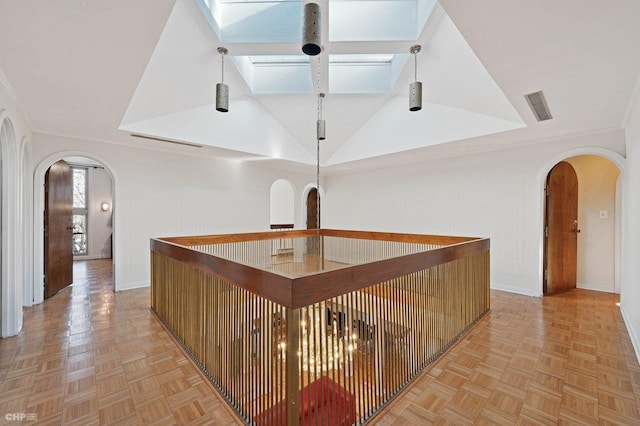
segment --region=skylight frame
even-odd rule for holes
[[[286,54],[267,55],[251,54],[245,59],[233,56],[233,43],[251,44],[258,52],[261,44],[274,43],[299,43],[302,19],[292,19],[291,16],[302,16],[303,1],[299,0],[196,0],[207,16],[221,43],[230,48],[230,56],[253,94],[304,94],[313,92],[315,66],[301,58],[286,59]],[[332,43],[338,41],[342,47],[352,43],[383,41],[414,41],[418,39],[437,0],[328,0],[328,41],[324,46],[327,52],[331,53]],[[324,63],[324,73],[328,87],[322,89],[328,93],[384,93],[393,89],[401,70],[397,66],[406,62],[404,53],[388,53],[352,54],[330,55]],[[349,39],[339,35],[341,31],[354,27],[354,23],[366,32],[359,34],[355,31]],[[273,71],[280,67],[286,79],[293,76],[285,85]],[[351,74],[354,79],[354,85],[344,80],[346,74]],[[385,31],[385,22],[392,22],[387,27],[392,29],[391,33],[379,35]],[[298,74],[304,67],[309,74],[308,78]],[[374,16],[376,20],[373,25],[364,18]],[[349,16],[341,16],[340,10],[351,11]],[[246,25],[246,32],[240,31],[238,26]],[[226,18],[232,19],[231,24],[223,24]],[[271,82],[266,77],[267,73],[273,73]]]

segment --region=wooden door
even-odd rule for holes
[[[309,191],[307,198],[307,229],[314,229],[318,228],[318,204],[317,189],[314,188]]]
[[[549,173],[546,184],[545,244],[543,293],[549,295],[576,288],[577,262],[577,239],[579,232],[577,217],[578,209],[578,183],[577,176],[572,166],[566,162],[560,162]]]
[[[318,201],[319,201],[316,188],[314,188],[309,191],[307,198],[307,229],[314,229],[318,228],[319,221],[318,216]],[[308,237],[307,240],[307,254],[319,254],[319,237]]]
[[[45,274],[44,297],[49,298],[73,282],[73,241],[72,230],[73,186],[71,169],[65,161],[61,160],[51,166],[45,176],[44,253],[44,268]]]

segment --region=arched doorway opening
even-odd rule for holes
[[[22,263],[22,249],[19,240],[20,230],[20,223],[19,216],[21,212],[18,195],[20,180],[20,166],[18,162],[17,147],[14,128],[10,118],[5,116],[4,111],[0,111],[0,291],[0,337],[12,336],[18,333],[22,326],[22,299],[23,291],[19,274]]]
[[[319,229],[321,225],[320,222],[320,199],[317,188],[313,187],[309,191],[306,198],[306,229]],[[312,254],[316,255],[319,254],[319,250],[320,242],[319,238],[307,238],[307,254]]]
[[[306,229],[313,229],[320,228],[320,197],[318,196],[318,192],[316,188],[311,188],[307,194],[306,205]]]
[[[585,153],[566,157],[553,165],[545,180],[543,241],[543,294],[545,295],[577,288],[610,292],[620,292],[621,236],[621,182],[622,170],[617,162],[598,154]],[[575,188],[570,184],[554,182],[554,177],[560,172],[564,175],[568,172],[575,181]],[[554,226],[553,217],[556,213],[563,217]],[[566,191],[565,196],[557,197],[558,192]],[[575,207],[570,206],[575,201]]]
[[[69,182],[72,198],[70,225],[70,240],[67,246],[74,262],[109,262],[109,267],[114,273],[114,291],[117,287],[117,280],[115,254],[116,228],[115,224],[116,180],[110,168],[100,159],[90,154],[78,152],[65,152],[50,156],[38,165],[34,178],[34,268],[33,293],[34,303],[41,303],[44,299],[43,284],[48,278],[46,274],[46,262],[47,243],[44,237],[46,233],[42,213],[47,210],[45,191],[45,177],[53,165],[62,160],[70,167],[72,178]],[[40,211],[40,218],[36,212]]]
[[[270,190],[270,230],[277,231],[291,230],[294,228],[295,216],[295,190],[293,185],[290,181],[283,179],[278,179],[272,183]],[[289,238],[273,239],[271,245],[271,254],[277,261],[288,260],[294,256],[294,248],[293,239]]]
[[[290,181],[283,179],[278,179],[271,184],[270,193],[270,229],[292,229],[294,226],[295,212],[295,190],[293,185]]]

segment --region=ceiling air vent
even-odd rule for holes
[[[537,92],[525,95],[525,97],[537,120],[537,121],[541,121],[548,120],[553,118],[549,110],[546,100],[542,91]]]

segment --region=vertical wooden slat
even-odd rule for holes
[[[297,356],[297,349],[299,345],[299,331],[298,327],[300,320],[300,309],[286,309],[286,337],[286,397],[286,424],[289,426],[295,426],[299,424],[299,403],[298,399],[299,381],[299,373],[298,362],[295,361]]]
[[[214,383],[248,422],[282,402],[287,406],[285,419],[278,409],[270,424],[298,421],[298,400],[292,412],[292,402],[301,386],[327,375],[355,397],[357,420],[375,411],[412,377],[490,308],[489,277],[490,255],[486,251],[325,301],[319,301],[303,310],[308,324],[306,338],[306,359],[314,358],[319,362],[302,372],[300,356],[300,310],[285,312],[283,307],[191,266],[151,251],[151,288],[150,301],[152,308],[207,371]],[[319,266],[326,268],[333,257],[364,262],[425,250],[425,245],[329,237],[322,237]],[[272,249],[267,241],[250,242],[202,245],[201,250],[251,262],[265,262],[264,252]],[[347,313],[341,352],[342,366],[332,350],[339,347],[336,326],[328,328],[327,307]],[[348,347],[353,331],[362,332],[358,353],[349,354]],[[286,327],[285,358],[277,346]],[[368,327],[373,327],[374,335],[370,348],[366,348]],[[275,327],[273,314],[278,312],[284,320]],[[315,416],[313,424],[325,424],[328,418]],[[362,329],[353,330],[354,319],[362,320]],[[304,266],[291,263],[291,270],[303,271]],[[378,395],[378,381],[381,377],[382,394]]]

